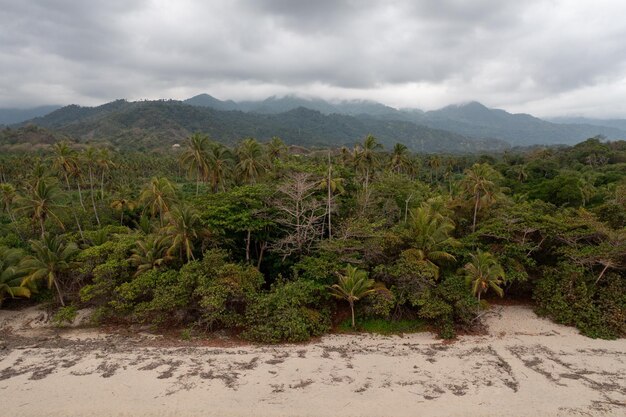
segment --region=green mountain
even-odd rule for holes
[[[522,146],[541,144],[574,144],[598,135],[603,135],[610,139],[626,139],[626,132],[612,127],[598,126],[587,124],[556,124],[525,114],[513,114],[497,109],[490,109],[477,102],[472,102],[467,104],[448,106],[442,109],[421,114],[414,114],[413,121],[434,128],[447,130],[472,137],[493,137],[505,140],[513,145]]]
[[[194,106],[177,101],[150,101],[130,102],[119,100],[96,107],[67,106],[42,117],[34,119],[26,123],[46,128],[72,137],[82,141],[93,140],[106,140],[120,147],[149,148],[169,145],[180,142],[193,132],[205,132],[214,139],[230,145],[246,137],[254,137],[260,140],[267,140],[274,136],[279,136],[288,144],[307,146],[350,146],[360,141],[368,134],[374,134],[388,149],[398,142],[406,144],[411,150],[421,152],[456,152],[493,151],[506,149],[508,145],[502,141],[492,139],[476,140],[451,132],[429,128],[407,121],[382,119],[369,116],[353,116],[338,114],[326,114],[301,107],[282,113],[270,114],[236,111],[222,111],[207,107]]]
[[[477,102],[448,106],[438,110],[424,112],[418,109],[397,109],[372,101],[355,100],[332,103],[320,99],[304,98],[295,96],[271,97],[262,101],[248,101],[244,102],[222,101],[205,94],[185,101],[189,104],[208,107],[220,110],[239,110],[245,112],[269,114],[276,114],[302,107],[318,111],[324,114],[340,114],[358,116],[365,115],[381,119],[410,122],[435,129],[451,131],[466,137],[481,138],[498,138],[516,146],[524,146],[540,144],[574,144],[601,134],[609,139],[626,139],[626,122],[614,121],[594,122],[589,119],[579,120],[572,123],[555,123],[537,118],[527,114],[512,114],[500,109],[491,109]]]

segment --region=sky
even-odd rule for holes
[[[307,0],[106,0],[0,0],[0,107],[29,107],[46,104],[96,105],[119,98],[134,100],[166,98],[183,99],[205,92],[221,99],[248,100],[291,94],[335,100],[362,99],[378,101],[391,106],[430,109],[476,100],[490,107],[545,116],[626,117],[626,0]]]

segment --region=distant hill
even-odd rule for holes
[[[12,108],[0,108],[0,125],[9,125],[22,122],[33,118],[45,115],[61,107],[57,105],[49,105],[47,106],[41,106],[33,108],[22,109]]]
[[[581,124],[599,126],[615,128],[621,130],[626,131],[626,119],[599,119],[579,117],[560,117],[558,118],[552,118],[548,120],[554,123],[565,124]]]
[[[525,114],[513,114],[497,109],[490,109],[477,102],[472,102],[466,104],[448,106],[439,110],[427,112],[423,114],[416,113],[412,120],[433,128],[449,130],[461,134],[473,137],[493,137],[505,140],[515,146],[525,146],[539,144],[574,144],[598,135],[603,135],[610,139],[626,139],[626,132],[612,127],[598,126],[587,124],[556,124]]]
[[[286,143],[303,146],[332,146],[351,145],[362,140],[368,134],[374,134],[388,150],[397,142],[406,144],[411,150],[421,152],[464,152],[504,150],[509,146],[506,142],[493,139],[472,139],[459,134],[418,125],[409,121],[382,119],[366,115],[352,116],[341,114],[326,114],[301,107],[277,114],[265,114],[253,112],[225,111],[203,106],[194,106],[177,101],[150,101],[130,102],[119,100],[96,107],[67,106],[42,117],[32,119],[26,123],[50,129],[83,141],[92,140],[106,140],[123,147],[148,148],[172,144],[184,140],[190,133],[198,131],[208,133],[213,139],[232,145],[242,138],[250,136],[262,140],[267,140],[274,136],[280,136]]]
[[[609,139],[626,139],[626,122],[615,121],[593,122],[589,118],[571,123],[554,123],[525,114],[512,114],[502,110],[489,108],[477,102],[448,106],[438,110],[424,112],[418,109],[397,109],[372,101],[353,100],[334,103],[319,99],[304,98],[295,96],[273,97],[260,101],[249,101],[237,103],[232,101],[222,101],[208,95],[205,94],[186,100],[188,104],[213,108],[219,110],[236,110],[253,113],[276,114],[302,107],[318,111],[326,115],[339,114],[358,116],[365,115],[381,119],[410,122],[435,129],[451,131],[466,137],[481,138],[497,138],[506,141],[515,146],[526,146],[540,144],[573,144],[601,134]]]

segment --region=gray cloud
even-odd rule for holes
[[[199,1],[193,0],[111,0],[104,2],[61,0],[0,1],[0,107],[62,103],[96,104],[122,97],[133,99],[166,97],[182,98],[205,91],[221,98],[247,99],[292,92],[320,96],[329,99],[368,98],[394,106],[432,108],[450,103],[476,99],[494,107],[545,115],[572,114],[626,117],[626,24],[622,20],[626,7],[622,0],[598,0],[594,2],[566,0],[503,1],[499,0],[425,0],[417,1],[334,0],[306,1],[268,0]]]

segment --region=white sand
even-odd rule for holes
[[[253,346],[226,348],[170,348],[140,347],[119,336],[102,335],[78,329],[62,333],[62,339],[28,339],[29,346],[10,345],[8,337],[4,351],[0,346],[0,417],[38,416],[220,416],[461,416],[465,417],[510,416],[626,416],[626,341],[593,340],[579,335],[575,330],[538,318],[527,306],[494,307],[487,321],[490,331],[489,336],[465,336],[451,344],[445,344],[428,333],[389,337],[365,335],[351,336],[330,335],[315,343],[303,345]],[[5,321],[10,313],[0,312],[0,329],[16,319]]]

